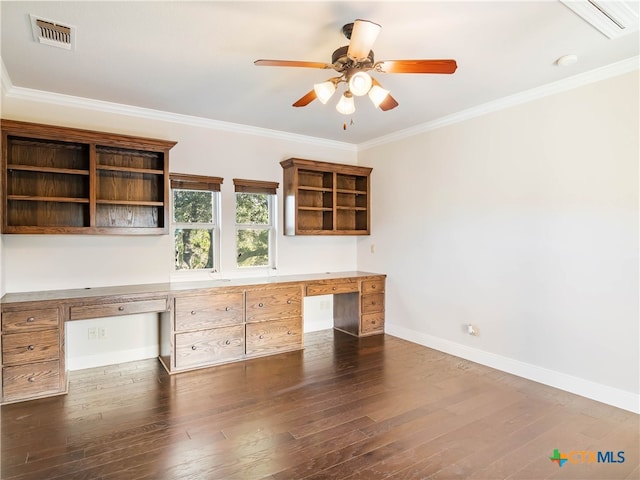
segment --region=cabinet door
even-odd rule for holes
[[[247,324],[246,329],[246,354],[249,356],[265,355],[285,351],[300,349],[302,348],[302,321],[301,317],[291,317],[286,319]]]
[[[244,325],[223,327],[206,330],[175,334],[175,349],[176,353],[175,360],[177,369],[197,366],[210,365],[242,358],[244,351]]]
[[[302,295],[301,286],[293,286],[295,287],[276,288],[272,288],[261,290],[250,290],[246,292],[246,318],[248,323],[253,322],[258,322],[287,317],[298,317],[302,315]]]
[[[243,324],[244,302],[244,296],[242,292],[237,293],[213,294],[175,298],[175,330],[179,331],[203,329],[227,325]]]

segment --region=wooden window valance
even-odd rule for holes
[[[246,193],[269,194],[275,194],[279,184],[278,182],[258,181],[254,180],[238,179],[233,179],[235,191],[237,193]]]
[[[170,182],[171,188],[181,189],[214,191],[219,192],[221,184],[223,183],[223,178],[219,177],[215,177],[195,175],[188,174],[170,173]]]

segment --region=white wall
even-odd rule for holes
[[[363,151],[358,161],[374,168],[372,179],[372,236],[358,240],[358,268],[388,273],[386,313],[387,332],[445,351],[632,410],[639,411],[639,379],[638,244],[639,81],[637,71]],[[465,333],[463,325],[473,322],[481,333],[476,338]]]
[[[356,163],[356,150],[351,146],[238,127],[203,122],[204,127],[191,119],[172,121],[176,117],[166,116],[167,120],[133,115],[138,111],[126,108],[114,113],[93,108],[91,103],[78,108],[61,98],[61,103],[50,103],[51,96],[44,94],[32,99],[10,94],[2,97],[2,118],[35,122],[178,141],[170,154],[170,171],[224,177],[221,193],[222,201],[221,275],[228,277],[253,276],[252,270],[239,271],[235,266],[234,207],[233,178],[240,178],[280,182],[278,193],[278,215],[280,231],[277,242],[278,274],[357,270],[356,241],[354,237],[286,237],[282,236],[282,169],[279,162],[290,157],[296,157],[343,163]],[[166,282],[171,279],[173,257],[170,236],[7,235],[3,235],[0,263],[3,293],[10,292],[105,286],[109,285]],[[157,343],[157,321],[145,315],[131,318],[125,323],[107,319],[68,323],[67,327],[69,363],[73,369],[99,365],[107,358],[102,353],[110,350],[116,362],[157,355],[150,348]],[[312,330],[331,323],[331,310],[311,301],[307,309]],[[88,341],[88,328],[107,328],[107,339]]]

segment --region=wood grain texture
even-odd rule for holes
[[[59,319],[57,307],[42,309],[31,309],[12,311],[6,311],[2,312],[2,333],[21,331],[29,331],[44,328],[59,327]]]
[[[72,372],[69,395],[2,406],[1,426],[1,478],[5,480],[80,479],[231,479],[338,479],[343,480],[416,479],[635,479],[639,470],[638,415],[513,376],[386,335],[358,338],[330,330],[306,334],[306,349],[169,377],[155,359]],[[625,463],[566,465],[561,469],[548,459],[554,450],[625,450]]]

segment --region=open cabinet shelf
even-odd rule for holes
[[[2,120],[3,202],[2,233],[22,233],[147,234],[164,234],[168,233],[169,185],[168,176],[169,150],[174,146],[174,142],[7,120]]]
[[[370,235],[370,176],[372,169],[368,167],[330,163],[293,158],[280,162],[283,169],[285,199],[284,204],[285,235]]]

